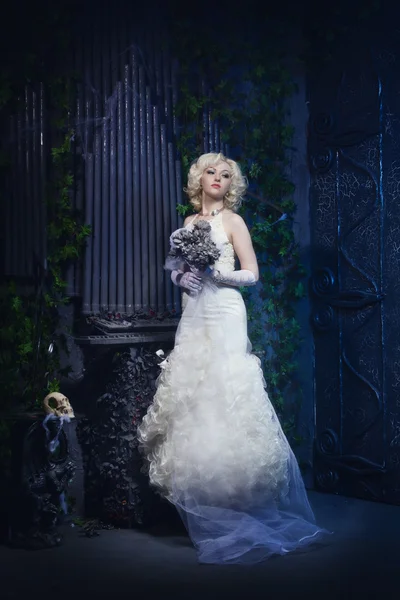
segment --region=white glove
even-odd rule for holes
[[[184,273],[184,272],[178,270],[174,270],[171,274],[171,279],[174,284],[182,288],[189,293],[196,294],[200,292],[203,286],[203,282],[201,278],[189,271]]]
[[[245,269],[233,271],[222,273],[218,270],[213,269],[211,275],[211,277],[214,282],[227,285],[239,287],[246,286],[251,286],[256,284],[256,279],[254,275],[251,271]]]

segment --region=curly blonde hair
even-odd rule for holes
[[[239,209],[243,197],[247,188],[247,180],[242,174],[239,166],[234,160],[227,158],[221,153],[207,153],[200,156],[191,166],[188,176],[188,184],[184,191],[188,194],[190,202],[197,213],[202,209],[202,189],[200,181],[201,177],[206,169],[219,163],[224,162],[228,164],[231,174],[231,184],[229,189],[224,198],[224,207],[231,210],[236,211]]]

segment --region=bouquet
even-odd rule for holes
[[[183,262],[194,272],[204,272],[212,266],[219,259],[221,252],[211,238],[211,226],[208,222],[203,220],[195,224],[190,228],[182,228],[175,231],[170,237],[170,244],[171,248],[166,260],[165,268],[175,270]]]

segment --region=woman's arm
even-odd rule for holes
[[[244,286],[255,285],[259,278],[259,269],[250,234],[248,229],[243,219],[238,214],[231,214],[227,220],[226,225],[226,230],[227,234],[230,239],[240,263],[241,269],[236,271],[224,273],[217,271],[213,272],[213,279],[217,282],[235,286]]]
[[[229,220],[230,230],[232,237],[232,243],[236,254],[239,260],[240,264],[242,270],[247,270],[252,272],[257,282],[259,278],[259,270],[258,263],[251,239],[250,233],[246,224],[240,215],[234,214]]]

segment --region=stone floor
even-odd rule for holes
[[[261,598],[267,600],[301,598],[341,599],[353,598],[398,600],[400,596],[400,507],[373,503],[311,492],[310,499],[320,524],[335,532],[327,544],[310,551],[274,558],[262,564],[251,567],[199,565],[189,539],[179,530],[158,529],[151,532],[128,530],[102,531],[99,537],[89,538],[80,536],[78,528],[68,527],[63,545],[59,548],[40,551],[14,550],[0,546],[0,599],[50,598],[57,600],[61,598],[83,599],[124,598],[181,598],[189,600],[200,598],[242,598],[246,600]]]

